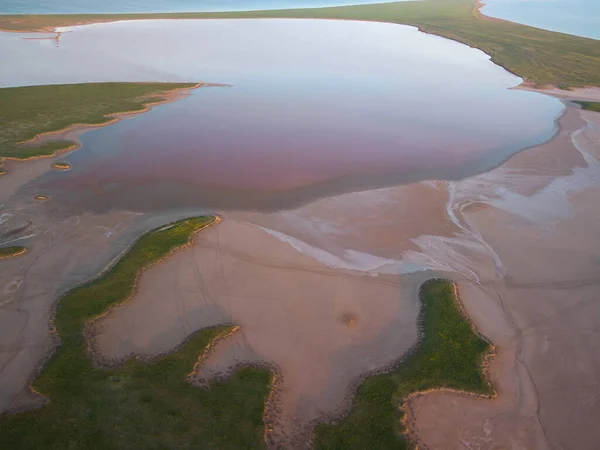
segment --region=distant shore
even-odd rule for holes
[[[479,12],[480,0],[456,0],[450,3],[444,0],[428,0],[416,2],[402,2],[333,7],[281,10],[246,11],[213,13],[189,13],[54,15],[0,15],[0,30],[22,32],[53,32],[59,27],[124,20],[251,18],[297,18],[363,20],[417,26],[421,31],[454,40],[479,49],[490,55],[494,62],[537,86],[579,87],[600,86],[600,41],[557,33],[488,17]],[[517,54],[514,50],[515,45],[521,49]]]

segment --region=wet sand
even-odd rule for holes
[[[73,210],[103,213],[113,209],[151,211],[200,205],[217,210],[286,210],[326,196],[430,179],[459,179],[500,164],[513,153],[551,138],[555,132],[554,120],[564,107],[558,100],[529,92],[508,90],[522,80],[494,64],[483,52],[401,25],[353,21],[248,19],[244,20],[164,20],[130,21],[76,27],[62,36],[60,46],[0,34],[0,54],[15,64],[0,79],[0,85],[62,83],[88,81],[152,81],[213,80],[233,84],[231,89],[197,89],[186,99],[105,128],[91,131],[81,138],[84,148],[68,157],[73,167],[68,173],[50,173],[31,184],[32,190],[42,190],[55,200],[73,205]],[[161,58],[156,58],[155,36],[160,35]],[[439,72],[445,73],[445,83],[439,84]],[[196,42],[211,42],[199,47]]]

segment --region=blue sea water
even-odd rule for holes
[[[171,1],[157,0],[19,0],[0,0],[0,14],[79,14],[88,13],[92,14],[109,13],[140,13],[163,12],[202,12],[248,10],[306,8],[332,6],[340,6],[358,4],[385,3],[385,0],[177,0]]]
[[[485,4],[481,11],[486,15],[549,30],[596,39],[600,39],[600,0],[483,0]]]

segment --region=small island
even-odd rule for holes
[[[69,170],[72,168],[71,164],[70,164],[66,162],[56,162],[52,164],[52,167],[59,170],[65,170],[63,171]]]
[[[11,246],[7,247],[1,247],[0,250],[0,259],[3,259],[15,257],[25,253],[28,250],[24,247],[20,246]]]

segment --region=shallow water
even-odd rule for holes
[[[487,170],[519,150],[550,139],[555,130],[554,120],[563,108],[559,101],[539,94],[508,89],[522,81],[490,62],[483,52],[405,26],[364,22],[301,20],[161,21],[116,22],[77,27],[62,36],[58,49],[52,41],[22,39],[17,34],[0,35],[0,57],[13,62],[0,76],[1,85],[115,80],[190,81],[204,80],[233,86],[200,88],[183,100],[155,108],[150,112],[83,135],[83,148],[65,158],[74,166],[70,172],[51,172],[27,188],[82,207],[102,210],[117,207],[138,210],[147,210],[194,206],[242,209],[285,209],[326,195],[428,179],[456,179]]]
[[[596,0],[484,0],[485,5],[482,9],[483,13],[490,16],[549,30],[591,38],[600,39],[600,2]]]
[[[39,0],[5,0],[0,3],[0,14],[83,14],[106,13],[143,13],[166,12],[200,12],[223,11],[302,8],[351,5],[356,4],[385,3],[381,0],[176,0],[168,2],[161,0],[105,0],[101,2],[94,0],[57,0],[40,2]],[[392,0],[396,1],[409,1],[407,0]]]

